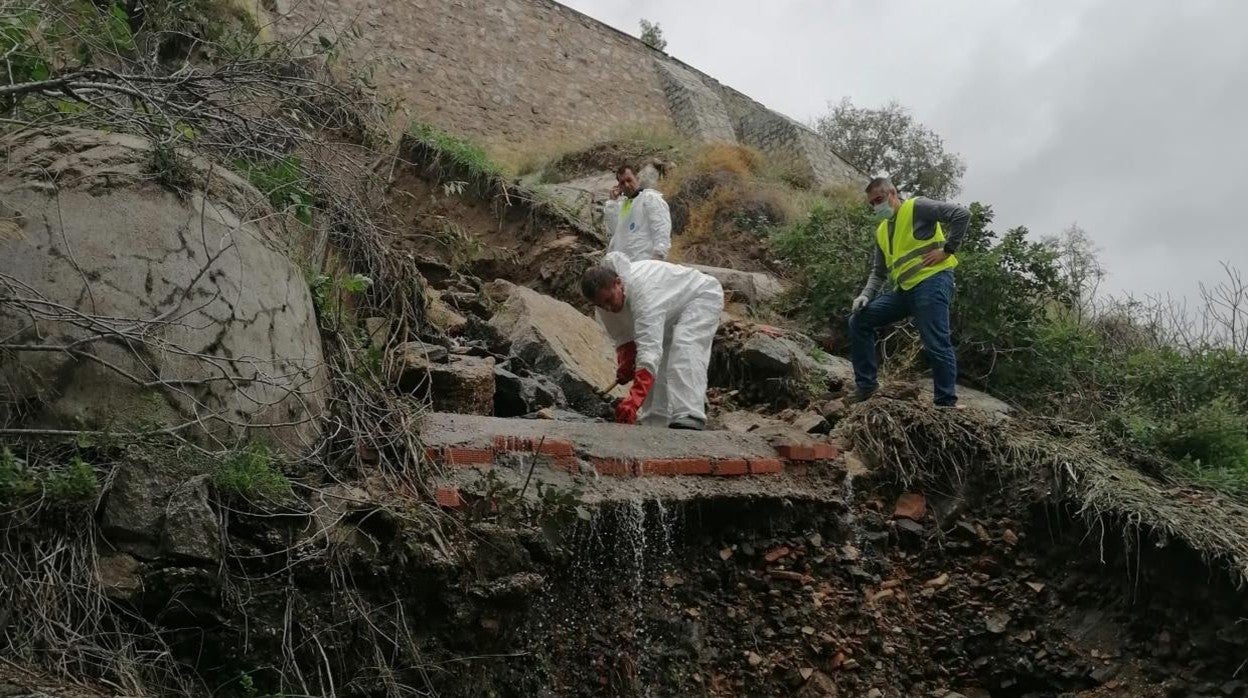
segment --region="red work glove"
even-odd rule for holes
[[[634,379],[637,347],[635,342],[629,342],[617,347],[617,382],[621,385],[626,384]]]
[[[636,371],[629,395],[616,406],[615,415],[615,422],[623,424],[635,424],[638,411],[645,400],[654,383],[654,376],[646,369],[642,368]]]

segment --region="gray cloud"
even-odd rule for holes
[[[1037,235],[1052,234],[1077,221],[1099,245],[1110,275],[1105,288],[1118,293],[1194,295],[1199,282],[1216,280],[1223,260],[1248,271],[1248,231],[1242,230],[1237,195],[1248,179],[1248,43],[1241,34],[1248,23],[1248,3],[1231,0],[1140,1],[1124,0],[1062,0],[1041,3],[1028,0],[948,0],[944,2],[788,0],[766,4],[729,0],[637,1],[569,0],[569,5],[634,35],[641,16],[661,23],[671,53],[778,110],[802,120],[812,119],[843,96],[873,107],[894,98],[912,109],[920,120],[937,130],[969,162],[961,199],[992,204],[999,229],[1025,224]]]

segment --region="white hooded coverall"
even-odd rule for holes
[[[716,279],[692,268],[655,260],[630,262],[622,252],[608,252],[602,263],[620,275],[624,286],[625,304],[619,314],[597,309],[598,317],[616,347],[636,341],[636,369],[648,369],[656,380],[638,415],[638,423],[666,427],[673,418],[686,417],[705,423],[706,415],[704,407],[710,355],[724,301],[721,285]]]
[[[671,246],[671,222],[669,206],[660,193],[652,189],[643,189],[633,200],[624,197],[606,202],[604,206],[604,223],[609,238],[607,252],[620,251],[631,261],[666,259]]]

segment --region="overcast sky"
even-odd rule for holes
[[[669,53],[781,112],[807,123],[846,95],[858,106],[880,106],[894,99],[909,107],[921,122],[936,130],[968,162],[960,202],[981,201],[993,205],[997,231],[1023,224],[1039,237],[1078,222],[1102,249],[1109,291],[1194,296],[1199,280],[1218,280],[1222,259],[1248,273],[1248,217],[1239,198],[1248,179],[1248,5],[1246,0],[778,0],[767,2],[735,0],[562,0],[568,5],[636,36],[640,17],[661,23]]]

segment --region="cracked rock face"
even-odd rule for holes
[[[18,134],[0,141],[0,300],[0,341],[7,345],[0,362],[0,424],[32,428],[106,428],[118,431],[153,425],[175,427],[202,438],[260,437],[292,453],[303,453],[317,438],[327,380],[312,301],[301,269],[291,261],[283,230],[263,196],[235,174],[196,158],[188,161],[192,184],[180,195],[156,182],[148,142],[138,137],[75,129],[58,129]]]

